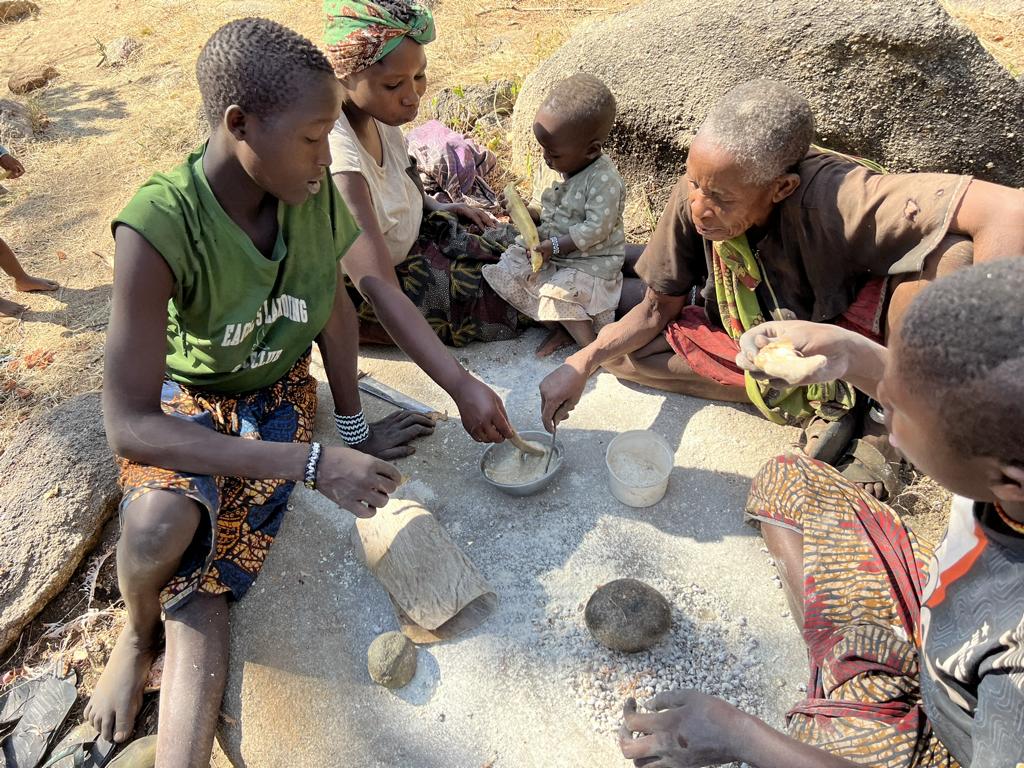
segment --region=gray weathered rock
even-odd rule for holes
[[[899,4],[881,0],[840,0],[829,4],[810,0],[724,0],[711,4],[688,0],[653,0],[576,33],[524,83],[513,117],[513,152],[518,168],[524,170],[527,156],[538,158],[531,128],[535,112],[552,83],[575,72],[588,71],[605,80],[616,96],[620,113],[608,147],[628,183],[656,182],[665,195],[682,168],[689,143],[711,106],[728,88],[752,78],[769,77],[791,84],[808,98],[817,117],[819,141],[833,148],[872,158],[894,171],[935,170],[971,173],[983,179],[1017,185],[1024,184],[1024,83],[1016,81],[986,52],[972,32],[952,19],[935,0]]]
[[[649,648],[658,642],[671,628],[671,608],[665,597],[648,585],[635,579],[618,579],[597,589],[588,602],[585,611],[585,623],[595,639],[603,645],[613,650],[625,652],[636,652]]]
[[[103,50],[103,57],[101,64],[112,67],[118,67],[123,66],[139,56],[142,48],[142,42],[133,37],[128,36],[117,38],[108,43]]]
[[[0,99],[0,137],[21,138],[32,138],[34,133],[31,111],[24,105],[16,101]]]
[[[98,541],[104,524],[115,511],[119,498],[114,461],[106,442],[98,393],[77,396],[34,421],[27,422],[0,457],[0,654],[16,639],[24,626],[67,584],[80,562]]]
[[[35,3],[24,0],[4,0],[0,2],[0,23],[7,23],[21,21],[39,12],[39,8]]]
[[[485,84],[479,84],[456,88],[445,88],[432,99],[430,106],[431,115],[454,130],[464,132],[469,130],[482,118],[487,117],[493,119],[511,115],[516,101],[517,91],[515,83],[509,80],[500,80]]]
[[[11,92],[20,96],[43,87],[51,80],[58,76],[57,68],[47,65],[43,65],[19,71],[12,74],[8,81],[8,86]]]
[[[380,635],[371,643],[367,654],[369,675],[375,682],[390,689],[399,689],[409,684],[415,675],[417,667],[417,648],[402,632],[392,631]]]

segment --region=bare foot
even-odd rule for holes
[[[134,729],[135,719],[141,707],[144,686],[156,654],[155,644],[142,642],[134,629],[128,624],[120,635],[84,713],[84,717],[106,740],[122,743],[129,738]]]
[[[535,352],[536,357],[540,358],[544,358],[548,357],[557,351],[574,343],[572,336],[560,325],[551,330],[546,337],[538,347]]]
[[[57,282],[47,279],[26,275],[24,278],[16,279],[15,284],[17,290],[24,292],[45,292],[57,290],[60,286]]]
[[[9,318],[18,318],[27,310],[27,306],[1,298],[0,299],[0,317]]]

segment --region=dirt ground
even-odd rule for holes
[[[150,174],[177,164],[204,136],[193,72],[195,58],[207,36],[228,19],[248,15],[267,15],[318,40],[321,31],[320,2],[287,0],[42,0],[43,12],[37,19],[0,26],[0,83],[22,67],[52,63],[62,74],[48,87],[23,99],[32,111],[38,134],[33,140],[0,138],[23,162],[28,172],[22,179],[2,183],[9,192],[0,196],[0,233],[30,272],[61,281],[61,291],[47,295],[13,294],[7,280],[0,277],[0,293],[30,306],[21,322],[0,325],[0,453],[27,417],[76,393],[99,388],[112,272],[112,244],[108,222]],[[567,0],[555,4],[478,0],[439,0],[436,10],[439,39],[428,49],[430,85],[427,100],[441,88],[504,78],[521,79],[563,42],[576,27],[636,4],[639,0],[604,0],[598,4]],[[51,624],[61,625],[94,610],[86,624],[69,628],[55,643],[87,647],[76,665],[85,670],[84,689],[94,681],[116,629],[117,614],[106,609],[117,598],[111,559],[101,560],[117,537],[112,526],[94,557],[84,564],[75,581],[33,626],[14,657],[0,660],[0,673],[26,658],[26,652]],[[985,45],[1011,72],[1024,73],[1024,19],[1013,0],[961,0],[951,9],[977,32]],[[941,531],[944,511],[943,494],[926,483],[914,487],[918,498],[902,499],[916,516],[911,523],[933,538]],[[143,45],[139,57],[122,68],[99,66],[106,45],[121,35],[136,37]],[[650,219],[638,213],[631,227],[641,234]],[[498,143],[498,155],[507,159],[507,143]],[[744,464],[741,478],[751,472]]]

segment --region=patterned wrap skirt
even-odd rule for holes
[[[419,236],[406,259],[394,268],[402,291],[418,308],[442,342],[449,346],[462,347],[474,341],[488,342],[515,338],[530,322],[491,288],[481,275],[484,265],[497,263],[503,251],[514,240],[516,232],[510,225],[504,224],[480,233],[459,223],[455,215],[445,212],[433,212],[424,217]],[[350,296],[356,308],[362,326],[379,326],[372,305],[347,281]]]
[[[232,600],[239,600],[254,582],[281,524],[295,482],[284,480],[261,480],[186,473],[137,463],[118,457],[120,484],[124,494],[120,508],[122,524],[129,506],[148,493],[162,490],[192,499],[205,512],[174,576],[161,592],[161,602],[166,612],[172,612],[195,594],[226,595]],[[307,351],[281,380],[266,388],[231,397],[196,390],[165,380],[161,397],[163,412],[223,433],[244,439],[280,442],[307,442],[311,440],[317,405],[316,381],[309,373],[310,355]]]
[[[959,768],[930,727],[921,701],[917,638],[921,599],[932,549],[908,530],[892,509],[860,490],[829,466],[798,456],[784,456],[770,462],[755,477],[747,505],[747,518],[757,524],[779,526],[803,534],[804,636],[810,659],[808,695],[787,714],[790,736],[860,764],[889,768]]]

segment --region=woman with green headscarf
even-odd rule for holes
[[[374,248],[352,253],[344,262],[353,286],[352,297],[359,311],[362,341],[389,343],[399,333],[425,330],[428,325],[443,342],[457,347],[472,342],[512,338],[517,333],[518,313],[493,292],[481,276],[481,265],[496,262],[508,242],[497,242],[494,219],[483,210],[463,204],[439,202],[424,194],[400,127],[414,120],[426,86],[424,46],[436,37],[431,12],[418,3],[401,0],[326,0],[326,51],[345,92],[343,113],[331,135],[332,171],[335,181]],[[413,307],[427,323],[413,321]],[[401,288],[405,302],[390,288]]]
[[[465,205],[441,204],[424,194],[399,126],[414,120],[425,88],[425,44],[434,39],[433,20],[428,10],[416,3],[393,0],[325,0],[327,55],[343,88],[343,112],[330,135],[332,176],[363,232],[344,257],[343,265],[359,315],[362,340],[397,343],[417,365],[454,399],[466,431],[478,442],[499,442],[513,433],[501,400],[489,387],[468,373],[443,346],[514,336],[518,314],[495,297],[480,275],[481,264],[497,260],[505,246],[470,233],[457,223],[459,216],[482,228],[494,223],[487,213]],[[327,364],[354,364],[357,351],[354,337],[349,359]]]

